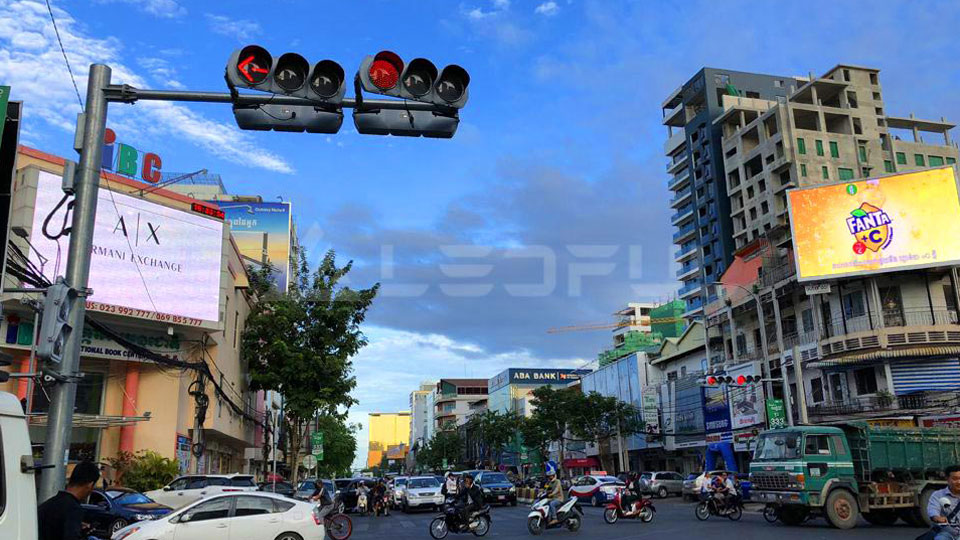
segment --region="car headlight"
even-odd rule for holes
[[[491,490],[487,488],[485,488],[484,487],[483,492],[488,494],[491,493]]]
[[[515,493],[516,491],[516,487],[510,487],[509,490],[510,493]]]
[[[135,519],[138,521],[145,521],[152,520],[156,517],[155,516],[151,514],[135,514]]]
[[[133,526],[135,527],[129,527],[116,532],[111,538],[111,540],[122,540],[139,531],[140,527]]]

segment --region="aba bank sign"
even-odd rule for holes
[[[101,168],[122,175],[140,179],[145,182],[155,184],[160,182],[162,161],[159,155],[149,152],[140,152],[135,148],[129,145],[117,142],[115,132],[108,127],[105,132]]]
[[[538,382],[563,382],[579,380],[582,373],[581,371],[573,370],[566,371],[562,370],[516,370],[511,373],[511,382],[519,383]]]

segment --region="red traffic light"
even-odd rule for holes
[[[236,69],[242,79],[250,84],[258,84],[263,82],[267,77],[272,66],[272,56],[263,48],[256,45],[249,45],[241,50],[237,60]]]
[[[743,375],[739,375],[736,380],[737,384],[740,385],[744,385],[749,380]]]
[[[382,90],[388,90],[396,87],[401,73],[403,69],[403,62],[398,55],[390,51],[381,51],[376,55],[369,69],[369,77],[372,83],[378,88]]]
[[[713,376],[709,376],[706,380],[707,385],[713,386],[714,385],[718,384],[718,382],[717,378]]]

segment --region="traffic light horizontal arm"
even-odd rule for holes
[[[140,100],[227,103],[252,106],[273,104],[277,105],[322,107],[320,103],[306,98],[273,94],[234,94],[223,92],[207,92],[140,89],[126,85],[110,85],[105,90],[106,99],[111,102],[134,103]],[[405,100],[382,100],[366,99],[358,100],[351,98],[343,98],[340,106],[347,108],[361,108],[365,110],[390,110],[431,111],[449,114],[455,112],[455,108],[445,107],[430,103]]]

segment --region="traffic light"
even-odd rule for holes
[[[701,383],[706,386],[713,387],[718,387],[722,385],[735,386],[747,386],[760,383],[762,381],[762,377],[758,375],[740,375],[735,378],[731,376],[715,375],[711,375],[701,380]]]
[[[451,138],[455,133],[459,123],[458,109],[465,107],[468,98],[469,74],[459,65],[450,65],[439,71],[429,59],[417,58],[405,64],[398,54],[388,51],[382,51],[373,56],[368,56],[362,61],[357,77],[363,90],[370,93],[384,95],[436,105],[438,109],[429,111],[380,109],[365,106],[354,109],[353,116],[357,131],[362,134],[406,136],[421,136],[435,138]]]
[[[233,110],[238,126],[242,129],[337,134],[343,122],[342,100],[345,94],[345,79],[343,67],[331,60],[323,60],[311,66],[303,56],[295,53],[285,53],[275,60],[264,47],[249,45],[233,53],[226,67],[225,78],[230,89],[242,88],[307,99],[313,101],[314,105],[288,105],[276,104],[252,105],[234,104]]]
[[[72,330],[68,322],[69,316],[75,304],[77,297],[76,291],[63,282],[62,278],[58,278],[57,282],[49,286],[45,294],[40,330],[36,353],[39,358],[50,363],[61,363],[63,348]]]

